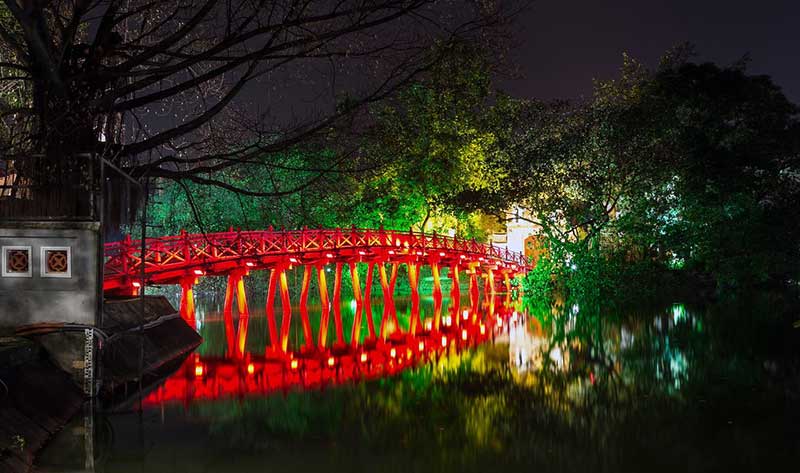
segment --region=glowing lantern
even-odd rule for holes
[[[194,274],[198,276],[201,276],[205,273],[200,269],[195,269],[193,272]]]
[[[484,335],[486,330],[485,326],[482,323],[479,328],[481,336],[482,335]]]
[[[420,341],[418,345],[418,349],[420,352],[424,351],[424,342],[422,341]]]
[[[250,375],[254,374],[255,368],[252,362],[247,365],[247,371]]]
[[[394,348],[393,347],[390,351],[390,357],[395,358],[396,356],[396,349]]]
[[[442,336],[441,341],[442,347],[446,347],[447,345],[447,338],[446,336]]]
[[[462,328],[461,335],[462,340],[466,341],[468,337],[467,330]]]
[[[333,367],[335,364],[335,358],[333,357],[329,357],[327,361],[328,365],[328,366]]]
[[[296,370],[299,366],[299,364],[298,360],[294,359],[290,361],[290,366],[292,370]]]
[[[368,357],[367,353],[362,353],[360,356],[360,360],[362,363],[366,363],[368,359]]]
[[[197,364],[195,367],[195,376],[198,377],[202,377],[204,374],[204,368],[202,364]]]

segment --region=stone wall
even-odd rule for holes
[[[0,326],[16,326],[42,322],[67,322],[93,324],[97,323],[99,282],[99,223],[85,222],[24,222],[0,223],[0,261],[2,272],[0,278]]]

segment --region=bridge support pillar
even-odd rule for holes
[[[383,311],[379,334],[384,340],[388,335],[388,325],[390,321],[396,319],[396,312],[393,317],[394,307],[393,294],[394,284],[387,276],[385,265],[383,263],[379,263],[379,271],[381,286],[384,298]],[[393,265],[392,274],[392,281],[396,276],[396,265]]]
[[[390,279],[389,284],[389,291],[392,296],[390,300],[390,311],[391,320],[393,320],[396,329],[400,329],[399,321],[397,317],[393,295],[395,291],[398,272],[399,267],[399,263],[392,263],[392,267]]]
[[[485,297],[489,298],[494,299],[496,292],[495,287],[494,274],[493,269],[489,268],[486,273],[486,284]]]
[[[282,313],[281,334],[281,348],[282,352],[286,353],[288,349],[288,343],[291,321],[291,306],[286,273],[285,268],[281,268],[279,277],[281,298]]]
[[[350,263],[349,266],[351,277],[353,292],[356,303],[356,307],[351,331],[350,342],[353,347],[357,347],[359,343],[361,329],[363,304],[357,265],[357,263]]]
[[[228,353],[233,356],[241,356],[244,352],[246,341],[249,319],[249,315],[243,278],[244,273],[240,271],[233,271],[228,277],[223,314],[226,331],[226,336],[228,344]],[[234,329],[232,309],[234,299],[236,299],[239,316],[238,332],[234,341]]]
[[[300,303],[300,310],[303,330],[304,338],[304,344],[306,349],[312,349],[314,343],[308,311],[307,304],[308,293],[311,275],[311,266],[306,265],[304,268],[303,279],[301,288]]]
[[[369,335],[372,340],[376,337],[374,323],[372,316],[371,303],[371,290],[374,267],[374,263],[370,262],[368,265],[363,300],[365,304],[365,316],[367,320]]]
[[[180,304],[180,314],[183,320],[187,322],[191,327],[196,329],[195,310],[193,291],[193,286],[197,281],[195,277],[188,277],[181,280],[181,291],[182,289]]]
[[[344,343],[343,328],[341,316],[341,290],[342,268],[342,263],[336,263],[335,268],[335,276],[334,285],[333,302],[334,320],[337,340],[337,344],[340,344]]]
[[[274,268],[270,271],[265,308],[267,318],[270,344],[268,350],[271,348],[273,351],[277,352],[279,348],[279,339],[276,321],[275,319],[274,306],[275,293],[278,276],[278,268]]]
[[[455,264],[450,267],[451,290],[450,293],[451,299],[452,315],[455,319],[458,326],[461,322],[460,311],[460,285],[459,266]]]
[[[419,279],[419,267],[418,263],[409,261],[407,264],[408,270],[409,283],[411,292],[411,298],[412,304],[409,331],[410,335],[415,335],[420,323],[419,306],[420,302],[418,285]]]
[[[324,266],[317,266],[317,271],[318,277],[321,308],[321,314],[318,339],[318,346],[323,349],[326,345],[329,320],[329,304],[327,286]]]
[[[469,291],[470,299],[470,303],[472,307],[477,307],[479,299],[479,295],[478,278],[477,269],[476,265],[469,265],[470,283]]]

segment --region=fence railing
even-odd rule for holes
[[[10,159],[0,159],[0,221],[35,220],[60,220],[93,221],[99,220],[100,168],[99,160],[91,155],[82,154],[54,158],[49,156],[35,155]]]
[[[352,228],[348,229],[313,229],[280,231],[272,230],[193,234],[183,233],[179,235],[147,239],[145,256],[142,258],[141,242],[129,239],[106,244],[104,277],[108,279],[123,276],[136,277],[140,272],[142,259],[144,259],[146,273],[154,273],[226,260],[273,255],[302,256],[344,249],[395,249],[416,251],[418,256],[423,256],[432,251],[454,251],[473,257],[513,263],[525,268],[528,263],[524,255],[507,249],[477,242],[473,239],[464,239],[425,233]]]

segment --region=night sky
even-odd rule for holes
[[[545,99],[576,97],[591,94],[592,78],[606,79],[615,77],[622,61],[622,53],[627,52],[650,67],[656,65],[660,56],[673,45],[688,41],[696,45],[697,61],[710,61],[725,65],[733,63],[747,53],[751,55],[750,74],[769,74],[793,102],[800,103],[800,1],[780,0],[729,1],[713,0],[676,0],[666,1],[630,0],[597,1],[583,0],[536,0],[532,7],[520,16],[515,33],[518,46],[514,48],[514,59],[523,75],[522,79],[501,82],[500,87],[515,96]]]

